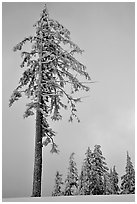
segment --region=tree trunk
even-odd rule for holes
[[[41,89],[42,71],[42,66],[41,62],[42,56],[42,39],[41,41],[39,53],[39,57],[40,61],[38,75],[38,91],[39,89],[38,98],[38,104],[36,112],[36,128],[35,145],[35,152],[34,167],[33,178],[33,182],[32,197],[41,197],[41,187],[42,169],[42,114],[40,110],[40,105],[42,102]]]
[[[33,184],[32,197],[41,197],[41,185],[42,169],[42,125],[41,127],[42,121],[42,115],[39,109],[37,109],[36,114],[36,128],[35,145],[35,152],[34,167],[33,180]]]

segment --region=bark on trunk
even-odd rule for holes
[[[42,120],[42,115],[39,109],[36,112],[36,128],[35,145],[35,152],[34,167],[33,180],[33,184],[32,197],[41,197],[41,185],[42,169],[42,126],[41,128]]]
[[[38,98],[38,106],[36,112],[36,128],[35,145],[35,152],[34,167],[33,180],[33,184],[32,197],[41,197],[41,186],[42,168],[42,114],[40,110],[40,104],[42,103],[41,90],[42,72],[42,66],[41,62],[42,56],[42,38],[41,41],[39,53],[39,57],[40,61],[38,75],[38,91],[39,89]]]

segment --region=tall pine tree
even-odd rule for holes
[[[9,106],[12,106],[13,103],[22,97],[24,93],[30,101],[26,104],[27,108],[24,114],[24,118],[34,115],[36,112],[36,125],[35,148],[34,169],[33,180],[33,184],[32,197],[41,197],[41,186],[42,164],[42,149],[43,145],[47,145],[51,142],[51,152],[58,152],[57,146],[54,140],[55,133],[50,126],[49,119],[56,121],[62,119],[60,112],[61,108],[67,109],[68,105],[70,108],[70,117],[69,121],[72,121],[74,117],[78,119],[76,113],[76,103],[80,101],[81,98],[75,98],[72,94],[80,90],[88,91],[90,89],[83,83],[78,80],[77,76],[82,75],[88,80],[90,80],[90,77],[86,71],[86,67],[81,63],[75,59],[74,54],[83,52],[76,44],[71,41],[70,34],[69,30],[67,29],[57,21],[50,18],[45,4],[45,6],[43,10],[39,19],[34,26],[35,28],[35,34],[32,36],[26,37],[14,47],[14,51],[22,50],[21,55],[23,59],[20,67],[25,69],[19,81],[19,85],[17,87],[14,91],[10,99]],[[31,48],[27,50],[23,50],[24,45],[28,42]],[[67,92],[69,85],[71,92]],[[66,98],[66,102],[64,105],[64,96]]]
[[[63,183],[62,178],[62,174],[59,173],[59,171],[56,172],[55,180],[55,184],[54,189],[52,193],[52,196],[59,196],[63,195],[63,192],[61,188],[62,188]]]
[[[78,188],[78,172],[77,168],[76,163],[74,160],[74,154],[73,152],[70,156],[69,160],[69,164],[67,177],[65,181],[65,190],[64,195],[68,196],[77,194]]]
[[[135,194],[135,171],[130,157],[127,151],[127,161],[126,167],[125,169],[126,171],[125,176],[124,174],[121,178],[121,194]]]
[[[96,195],[100,195],[104,194],[104,174],[108,171],[108,167],[106,165],[105,159],[102,154],[101,147],[100,145],[95,145],[94,148],[92,155],[93,155],[93,158],[91,162],[92,164],[92,170],[91,168],[92,176],[90,186],[90,194]]]

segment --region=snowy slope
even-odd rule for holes
[[[95,195],[93,196],[71,196],[53,197],[49,197],[33,198],[5,198],[1,201],[6,202],[135,202],[135,195],[104,195],[106,196],[98,195],[100,196]]]

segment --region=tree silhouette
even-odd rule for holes
[[[90,80],[90,77],[86,71],[86,67],[84,65],[74,58],[74,54],[83,52],[76,44],[71,41],[70,37],[70,33],[68,29],[67,29],[58,22],[50,18],[45,4],[45,6],[43,10],[39,19],[34,26],[35,28],[35,32],[34,36],[26,37],[14,47],[13,51],[21,51],[24,45],[28,42],[30,50],[22,51],[21,55],[23,59],[20,67],[25,69],[19,81],[19,84],[15,90],[14,90],[9,102],[9,106],[12,106],[13,103],[22,97],[24,93],[30,101],[26,104],[27,108],[24,114],[24,118],[34,115],[36,111],[36,125],[35,148],[34,170],[33,181],[33,186],[32,197],[41,197],[41,186],[42,164],[42,149],[43,145],[47,146],[51,142],[51,153],[58,153],[58,149],[56,144],[54,140],[55,133],[50,126],[49,119],[56,121],[62,119],[62,115],[60,113],[61,108],[67,109],[68,105],[70,108],[70,116],[69,121],[72,121],[74,117],[80,122],[76,114],[76,103],[81,101],[81,97],[76,99],[73,94],[80,90],[88,91],[90,89],[84,83],[79,81],[77,77],[80,75],[84,76],[88,80]],[[71,92],[68,91],[68,87],[70,88]]]

